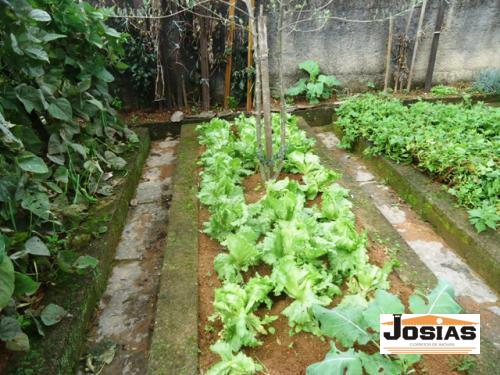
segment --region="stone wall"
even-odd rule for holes
[[[389,21],[362,23],[347,22],[339,20],[329,20],[324,27],[316,31],[308,32],[297,31],[286,35],[284,46],[284,70],[286,85],[296,81],[299,74],[297,65],[307,59],[316,60],[320,65],[322,72],[335,75],[348,87],[355,90],[365,88],[367,82],[372,81],[379,85],[383,83]],[[500,0],[448,0],[445,11],[444,27],[441,33],[434,74],[434,82],[449,83],[460,81],[471,81],[479,70],[486,68],[500,68]],[[412,0],[334,0],[328,7],[332,15],[349,19],[368,20],[384,18],[401,12],[410,7]],[[438,0],[428,0],[423,26],[424,34],[419,45],[414,76],[414,83],[422,84],[425,77],[437,13]],[[409,12],[401,14],[395,18],[395,34],[404,32]],[[270,16],[269,21],[270,51],[276,51],[275,22]],[[421,6],[417,6],[414,11],[409,34],[413,41],[415,35]],[[303,29],[313,29],[319,26],[318,20],[312,23],[299,25]],[[308,6],[312,7],[324,4],[327,0],[308,0]],[[271,64],[273,81],[277,76],[277,65],[274,60]],[[411,59],[412,41],[408,58],[408,65]],[[395,49],[392,57],[395,59]]]

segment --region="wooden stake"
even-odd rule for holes
[[[253,18],[250,17],[248,27],[248,43],[247,64],[247,68],[249,72],[253,65],[253,34],[252,30],[253,24]],[[247,81],[246,111],[251,113],[253,104],[252,91],[253,82],[250,76],[248,76]],[[255,0],[251,0],[252,8],[255,4]]]
[[[425,89],[424,87],[425,92],[429,92],[431,88],[433,75],[436,59],[439,40],[443,22],[444,18],[444,10],[445,6],[444,4],[444,0],[440,0],[436,22],[435,29],[432,42],[431,49],[427,71],[426,75],[425,84]]]
[[[413,74],[416,58],[417,51],[423,23],[426,8],[427,2],[427,0],[423,0],[422,6],[419,18],[418,26],[413,51],[411,64],[409,70],[408,81],[407,86],[407,90],[410,91],[412,82]]]
[[[226,46],[226,50],[229,51],[226,62],[225,81],[224,103],[223,104],[224,109],[228,109],[228,99],[230,95],[231,80],[232,60],[232,50],[234,37],[235,23],[234,17],[236,0],[230,0],[229,11],[229,31]]]
[[[387,92],[389,81],[391,66],[391,54],[392,50],[393,28],[393,18],[394,17],[390,16],[389,21],[389,25],[388,40],[387,44],[386,63],[385,77],[384,84],[384,92]]]

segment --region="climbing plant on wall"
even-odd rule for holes
[[[104,23],[109,11],[95,8],[86,3],[69,0],[3,0],[0,4],[0,312],[0,338],[9,350],[29,350],[28,332],[37,332],[42,335],[44,326],[50,326],[61,320],[66,313],[62,307],[41,302],[48,283],[57,282],[57,276],[62,271],[79,274],[96,267],[98,260],[78,252],[72,233],[97,195],[110,195],[112,189],[104,181],[103,175],[106,171],[123,169],[127,163],[119,155],[131,147],[129,143],[138,141],[135,134],[121,125],[111,104],[112,98],[107,87],[114,79],[107,67],[126,68],[120,61],[124,36]]]

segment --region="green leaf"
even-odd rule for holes
[[[319,75],[318,80],[318,82],[321,82],[325,84],[325,86],[331,87],[336,86],[340,86],[341,84],[341,82],[333,75]]]
[[[375,292],[375,298],[369,302],[367,309],[363,313],[363,317],[368,326],[375,331],[379,333],[380,327],[380,314],[400,314],[404,313],[404,306],[399,299],[399,298],[394,295],[383,290],[380,289]]]
[[[37,21],[44,22],[49,22],[52,20],[51,19],[50,15],[46,12],[40,9],[32,9],[30,13],[30,18],[31,18]]]
[[[43,174],[48,173],[48,168],[44,161],[39,157],[29,152],[25,152],[16,158],[16,162],[21,169],[27,172],[38,174]]]
[[[319,65],[314,61],[312,60],[307,60],[299,64],[299,68],[307,72],[310,76],[310,80],[315,80],[318,75],[320,71]]]
[[[369,375],[401,375],[401,368],[397,362],[393,362],[390,358],[377,353],[370,355],[363,352],[358,352],[359,357],[365,371]]]
[[[0,310],[7,306],[14,292],[15,284],[15,277],[14,268],[12,262],[9,257],[5,256],[0,264]]]
[[[53,33],[46,33],[42,38],[42,39],[44,42],[48,42],[59,39],[66,38],[67,36],[63,34]]]
[[[20,48],[19,47],[17,39],[15,35],[11,33],[10,36],[11,42],[11,46],[14,52],[19,55],[23,55],[24,54]]]
[[[24,49],[25,52],[31,57],[38,60],[49,62],[49,60],[47,52],[41,46],[33,44],[25,48]]]
[[[6,342],[6,347],[8,350],[15,351],[22,351],[26,352],[29,351],[30,347],[29,339],[27,335],[23,332],[20,332],[12,339]]]
[[[41,283],[35,281],[29,276],[25,274],[19,272],[15,272],[15,286],[14,295],[17,296],[31,295],[35,293],[38,289]]]
[[[323,333],[328,336],[336,339],[343,347],[351,347],[356,343],[364,345],[370,341],[371,336],[366,329],[366,324],[363,318],[363,313],[366,308],[366,301],[362,298],[358,296],[349,296],[344,298],[338,306],[332,309],[328,309],[318,305],[313,306],[313,313],[320,323],[320,328]]]
[[[73,265],[77,270],[82,270],[93,269],[97,267],[98,263],[98,259],[95,259],[97,258],[91,256],[85,255],[86,256],[81,256],[77,258]]]
[[[426,302],[420,295],[412,295],[409,299],[409,305],[410,311],[414,314],[457,314],[462,311],[462,307],[454,300],[454,290],[452,285],[446,281],[442,280],[439,280],[438,284],[431,292],[426,299]]]
[[[241,352],[234,355],[229,344],[223,341],[219,341],[210,347],[210,349],[221,357],[222,360],[210,367],[206,373],[206,375],[227,375],[231,374],[238,375],[253,375],[263,370],[263,367],[252,359]]]
[[[58,98],[51,101],[48,110],[49,114],[53,117],[57,119],[70,122],[73,116],[72,111],[72,107],[70,103],[67,99],[63,98]]]
[[[42,321],[46,326],[50,326],[54,325],[58,323],[67,315],[67,311],[65,309],[58,305],[51,303],[45,307],[42,311],[40,316]]]
[[[37,216],[45,220],[49,219],[50,211],[50,203],[49,198],[47,194],[42,192],[32,193],[28,194],[23,198],[21,202],[21,206],[25,209],[31,212]]]
[[[6,256],[6,245],[5,236],[4,236],[0,234],[0,265],[3,261],[4,256]]]
[[[24,245],[24,248],[27,253],[32,255],[43,256],[50,256],[50,252],[46,245],[45,244],[39,237],[34,236],[29,239],[28,239]]]
[[[106,151],[104,155],[106,160],[109,164],[110,168],[114,170],[122,170],[126,167],[127,163],[124,159],[116,155],[112,152],[110,151]]]
[[[23,332],[19,323],[16,319],[7,316],[3,316],[0,321],[0,340],[4,341],[8,341],[13,339],[19,334]]]
[[[103,67],[99,68],[94,74],[97,78],[103,81],[108,83],[114,81],[114,77],[113,76],[110,72]]]
[[[341,352],[332,345],[332,349],[326,354],[325,359],[321,362],[315,363],[307,367],[306,371],[306,375],[360,375],[363,373],[361,361],[357,353],[352,348],[344,352]]]
[[[23,83],[19,85],[15,88],[16,95],[18,99],[22,102],[27,112],[31,113],[34,108],[38,111],[42,111],[45,107],[46,102],[44,97],[40,89],[36,89],[33,87]]]
[[[297,96],[302,94],[305,93],[306,89],[306,84],[307,80],[305,78],[301,78],[295,85],[289,88],[288,89],[286,93],[287,96]]]

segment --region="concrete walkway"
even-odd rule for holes
[[[178,140],[169,135],[165,140],[152,142],[150,154],[147,160],[135,197],[131,202],[126,224],[115,257],[115,263],[105,292],[101,300],[89,341],[89,359],[100,368],[103,364],[101,360],[112,362],[103,367],[102,374],[145,374],[147,366],[147,357],[154,318],[159,279],[164,250],[170,200],[172,195],[170,188]]]

